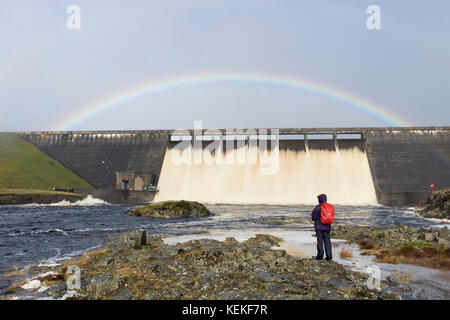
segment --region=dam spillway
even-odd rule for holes
[[[378,203],[366,154],[360,140],[341,140],[335,144],[331,141],[313,140],[307,142],[303,140],[279,140],[279,147],[277,151],[261,148],[256,142],[254,146],[247,140],[240,146],[235,146],[230,151],[223,145],[224,152],[216,152],[206,161],[196,164],[192,159],[209,157],[205,148],[193,148],[190,144],[181,151],[188,154],[187,161],[173,161],[179,151],[173,143],[169,146],[163,163],[159,185],[160,190],[156,195],[155,201],[186,199],[217,203],[254,203],[277,204],[309,204],[316,203],[316,196],[321,193],[326,193],[335,203],[365,205]]]
[[[19,136],[30,142],[96,187],[92,194],[111,202],[142,202],[174,198],[219,202],[274,203],[314,203],[317,193],[327,193],[333,203],[403,205],[413,205],[425,201],[430,194],[431,182],[439,189],[450,188],[450,127],[416,127],[412,128],[294,128],[277,129],[280,138],[278,172],[270,175],[259,174],[268,166],[260,163],[248,164],[176,165],[170,162],[175,144],[173,130],[115,131],[32,132],[17,132]],[[212,142],[203,141],[200,150],[192,149],[192,154],[204,152]],[[250,145],[242,147],[236,141],[235,152],[247,148],[250,153]],[[358,139],[339,139],[343,135],[359,135]],[[227,130],[216,130],[225,136]],[[195,135],[194,130],[186,130],[188,134]],[[230,152],[224,148],[224,157]],[[266,150],[266,156],[270,155],[271,150]],[[320,138],[311,139],[315,134]],[[154,188],[145,190],[147,185]],[[218,156],[214,152],[213,159]]]

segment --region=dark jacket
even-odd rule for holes
[[[323,231],[327,231],[331,230],[331,226],[327,225],[323,225],[320,221],[320,205],[327,202],[327,198],[325,194],[322,194],[318,196],[319,205],[318,205],[313,209],[312,214],[312,219],[315,223],[315,229],[321,230]]]

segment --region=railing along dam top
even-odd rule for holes
[[[435,126],[431,127],[369,127],[335,128],[250,128],[216,129],[213,128],[201,130],[202,134],[206,133],[209,131],[213,130],[222,134],[226,134],[231,131],[254,131],[259,132],[265,130],[269,133],[277,130],[280,135],[314,134],[354,134],[367,132],[386,131],[384,132],[433,131],[450,131],[450,126]],[[173,135],[179,135],[194,134],[194,129],[185,129],[183,133],[175,129],[171,130],[167,129],[161,130],[105,130],[83,131],[41,131],[19,132],[14,132],[12,133],[25,135],[28,134],[38,135],[36,134],[50,135],[101,134],[148,134]]]

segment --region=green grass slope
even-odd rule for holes
[[[7,133],[0,133],[0,188],[38,189],[39,190],[52,190],[52,188],[77,188],[88,189],[93,188],[90,184],[65,167],[57,161],[47,155],[32,144],[13,134]]]

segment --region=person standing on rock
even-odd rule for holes
[[[315,229],[317,240],[317,253],[316,260],[322,260],[324,255],[324,243],[325,245],[326,260],[332,260],[332,252],[330,236],[331,227],[334,217],[334,207],[330,204],[327,203],[327,196],[324,194],[320,194],[318,197],[319,204],[313,209],[312,214],[312,219],[315,224]]]

